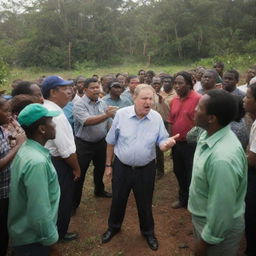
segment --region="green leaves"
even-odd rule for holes
[[[123,0],[90,0],[86,1],[76,0],[33,0],[27,1],[14,0],[5,2],[4,9],[0,14],[0,54],[10,65],[33,66],[42,66],[68,68],[70,62],[72,67],[79,65],[83,66],[91,62],[102,65],[122,63],[122,59],[133,58],[141,61],[150,60],[154,63],[160,63],[175,62],[187,60],[196,60],[201,58],[226,55],[249,54],[255,54],[256,18],[256,8],[255,1],[251,0],[246,1],[242,0],[147,0],[143,1]]]

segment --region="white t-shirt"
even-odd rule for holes
[[[67,158],[72,154],[76,152],[76,148],[75,144],[74,139],[72,128],[65,115],[63,111],[58,105],[53,102],[48,100],[44,100],[44,104],[43,105],[49,110],[60,111],[61,113],[59,116],[53,117],[53,122],[55,123],[56,127],[55,126],[56,132],[56,136],[54,140],[48,140],[45,146],[50,152],[51,155],[55,157],[59,156],[62,158]]]
[[[194,85],[193,89],[197,92],[202,89],[201,81],[197,81]]]
[[[246,93],[247,89],[248,89],[248,85],[246,84],[244,84],[237,87],[237,88],[245,93]]]

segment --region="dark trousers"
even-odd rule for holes
[[[160,149],[157,145],[156,148],[156,164],[157,176],[160,177],[164,175],[164,152],[160,150]]]
[[[48,256],[49,254],[49,248],[48,246],[44,246],[38,243],[33,243],[35,244],[29,244],[21,246],[13,247],[13,248],[15,255],[16,256]]]
[[[58,214],[57,226],[59,235],[59,239],[63,238],[67,232],[71,216],[73,200],[74,190],[74,185],[72,169],[64,160],[60,158],[56,158],[52,157],[52,161],[55,168],[57,172],[61,195],[60,196],[60,201],[59,205]]]
[[[145,235],[154,235],[154,222],[152,212],[152,200],[154,188],[155,174],[155,161],[151,162],[144,167],[140,168],[133,168],[123,164],[120,160],[116,157],[114,161],[112,179],[112,202],[109,219],[108,221],[109,229],[114,230],[119,230],[121,227],[124,218],[127,202],[131,189],[132,189],[134,194],[138,211],[140,226],[141,233]]]
[[[247,244],[246,253],[247,256],[256,256],[256,168],[249,168],[248,171],[248,183],[246,199],[245,221],[245,231]]]
[[[105,168],[106,156],[106,145],[105,138],[95,143],[91,142],[87,142],[77,138],[75,139],[77,150],[77,154],[79,163],[81,170],[81,175],[80,179],[75,183],[74,205],[73,206],[75,210],[79,205],[81,200],[84,182],[86,173],[91,161],[93,162],[94,168],[93,174],[94,176],[95,193],[100,193],[104,191],[104,187],[103,178]]]
[[[194,152],[195,152],[196,144],[194,143],[188,143],[185,141],[181,141],[183,142],[177,142],[175,146],[174,145],[172,149],[173,165],[173,170],[177,179],[179,186],[179,200],[181,204],[185,207],[187,206],[188,200],[189,188],[191,180]]]
[[[7,252],[8,244],[8,240],[9,240],[7,227],[8,209],[8,198],[4,199],[0,199],[0,256],[5,256]]]

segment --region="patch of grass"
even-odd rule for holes
[[[19,68],[12,68],[10,73],[7,78],[6,83],[1,87],[10,91],[11,89],[10,85],[13,80],[20,79],[31,81],[36,80],[43,76],[47,76],[56,74],[66,79],[71,78],[75,78],[79,75],[82,75],[86,77],[90,77],[94,74],[101,76],[108,74],[124,73],[133,74],[137,74],[138,70],[142,69],[149,70],[149,69],[153,70],[157,73],[164,72],[172,74],[178,71],[188,69],[192,69],[193,65],[189,66],[181,65],[166,65],[162,66],[152,65],[148,68],[145,64],[137,63],[124,63],[123,65],[103,67],[93,68],[89,67],[85,67],[80,69],[70,70],[49,70],[36,67],[26,68],[23,69]]]

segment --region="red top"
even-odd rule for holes
[[[194,121],[195,109],[202,95],[199,94],[193,90],[191,90],[185,98],[180,98],[179,96],[175,96],[171,102],[170,105],[170,119],[171,129],[170,131],[172,136],[173,136],[178,133],[180,134],[179,138],[176,140],[181,141],[185,141],[187,133],[189,132],[194,125]]]

